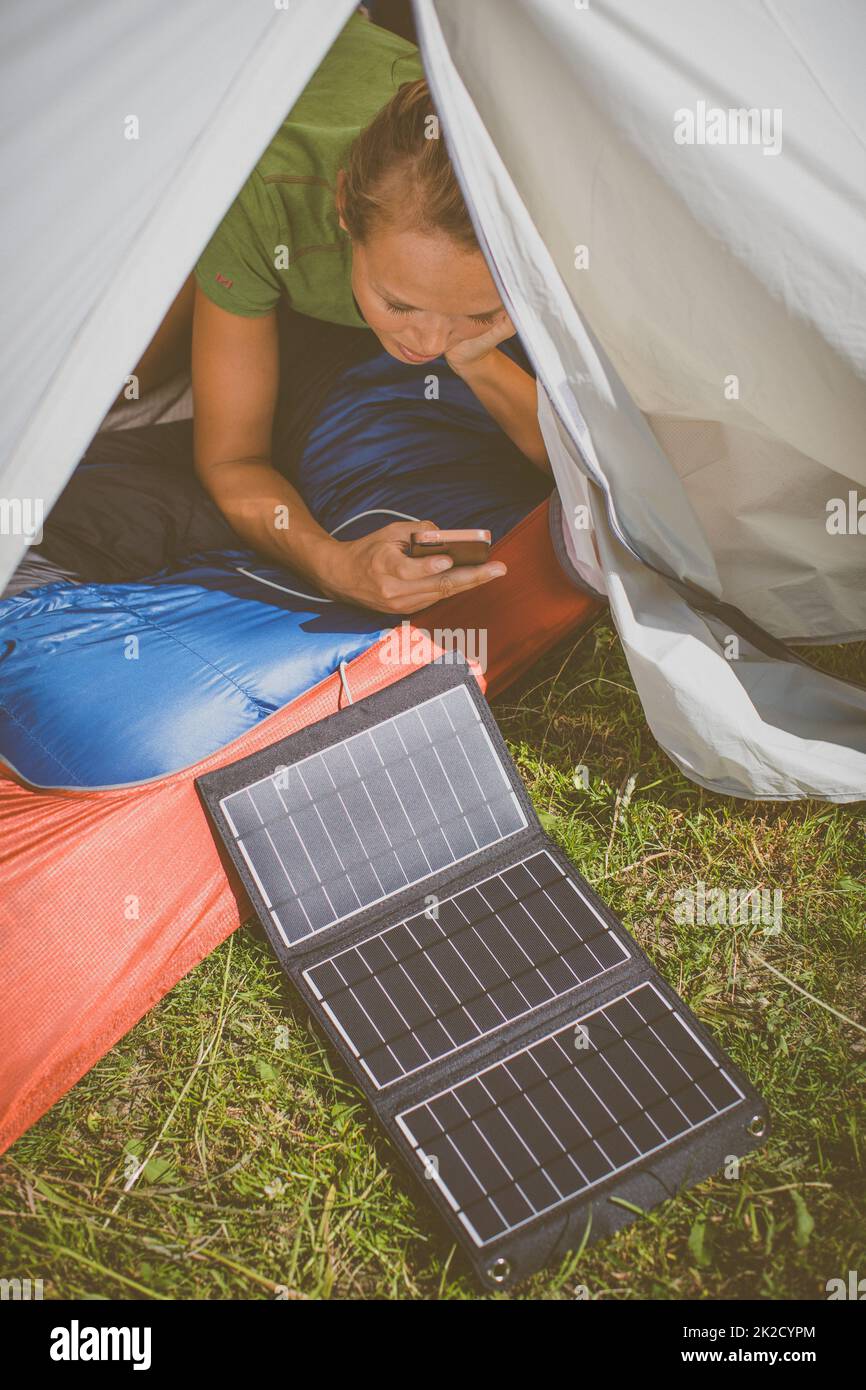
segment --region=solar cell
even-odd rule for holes
[[[526,828],[526,818],[477,708],[464,685],[459,685],[220,799],[220,806],[284,944],[294,944]]]
[[[199,779],[202,793],[285,968],[333,1035],[386,1127],[396,1138],[485,1279],[492,1286],[524,1275],[574,1235],[592,1204],[592,1238],[612,1231],[625,1219],[619,1195],[644,1206],[714,1170],[728,1153],[745,1153],[767,1129],[763,1103],[678,1000],[671,997],[640,950],[543,834],[470,673],[434,664],[285,741]]]
[[[656,985],[646,982],[396,1116],[426,1175],[434,1181],[478,1247],[512,1231],[649,1158],[737,1104],[745,1095]]]
[[[378,1089],[458,1050],[627,961],[630,953],[602,916],[548,852],[541,851],[439,903],[435,914],[421,913],[371,935],[349,949],[339,951],[304,972],[305,979]]]

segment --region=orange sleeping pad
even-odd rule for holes
[[[242,757],[336,711],[346,699],[342,677],[335,673],[228,745],[192,767],[147,784],[119,790],[35,791],[8,773],[0,774],[0,854],[2,885],[3,972],[0,1007],[0,1152],[7,1147],[61,1096],[174,985],[250,915],[250,906],[233,871],[227,872],[194,785],[195,777]],[[558,566],[548,532],[548,503],[542,504],[501,541],[492,552],[509,565],[509,575],[493,584],[441,603],[368,649],[345,668],[346,687],[355,701],[395,681],[439,654],[435,634],[465,629],[486,634],[487,672],[476,672],[482,688],[493,695],[528,669],[544,651],[597,614],[599,603],[574,589]]]

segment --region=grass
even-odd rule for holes
[[[494,709],[544,826],[608,900],[654,963],[766,1096],[775,1122],[771,1140],[743,1163],[738,1181],[716,1176],[612,1237],[497,1298],[665,1298],[823,1298],[827,1279],[866,1269],[866,1171],[864,1167],[866,938],[866,807],[740,802],[706,793],[683,778],[656,745],[645,723],[619,644],[602,623],[550,656]],[[43,1279],[45,1297],[201,1299],[287,1297],[478,1298],[465,1261],[412,1190],[362,1099],[291,996],[258,927],[246,927],[185,979],[0,1161],[0,1273]],[[701,879],[710,887],[782,889],[782,924],[714,927],[677,922],[676,893]],[[830,669],[864,679],[866,646],[813,654]],[[147,1158],[143,1173],[127,1193],[124,1179]]]

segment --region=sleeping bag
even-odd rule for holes
[[[169,774],[221,748],[367,648],[394,620],[330,600],[294,573],[241,548],[242,544],[192,472],[191,420],[98,434],[50,516],[38,553],[93,582],[45,585],[0,603],[1,661],[4,693],[0,715],[0,757],[33,786],[85,787],[126,785]],[[339,357],[346,337],[328,338],[331,375],[320,406],[298,444],[297,415],[281,415],[275,435],[274,462],[289,474],[320,524],[333,534],[352,540],[401,517],[433,520],[440,526],[487,526],[498,540],[548,496],[551,480],[527,462],[443,359],[416,369],[370,348],[367,336],[344,330],[359,361]],[[295,376],[295,392],[310,384]]]

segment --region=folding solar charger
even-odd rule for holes
[[[623,927],[542,830],[483,696],[465,664],[434,663],[329,718],[198,780],[201,793],[288,976],[367,1094],[378,1118],[489,1287],[510,1284],[587,1239],[605,1235],[746,1151],[769,1130],[765,1103],[656,972]]]

